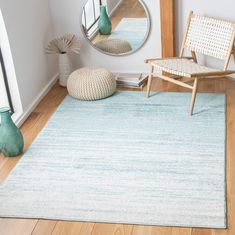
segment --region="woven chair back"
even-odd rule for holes
[[[190,15],[188,27],[186,35],[184,42],[183,48],[192,51],[217,58],[218,59],[226,60],[230,55],[232,51],[234,42],[235,34],[235,24],[230,22],[225,21],[207,17],[196,15],[198,14],[191,13]]]

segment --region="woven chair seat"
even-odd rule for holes
[[[169,59],[155,60],[150,63],[155,66],[158,69],[162,71],[170,73],[176,75],[186,77],[192,77],[193,74],[203,73],[218,72],[218,69],[215,69],[211,68],[198,64],[191,60],[183,58],[170,58],[172,59]]]

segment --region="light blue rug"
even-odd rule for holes
[[[116,38],[125,40],[129,42],[132,47],[133,50],[135,50],[139,48],[143,43],[148,30],[148,23],[147,18],[123,18],[114,31],[110,37],[111,38]]]
[[[187,113],[188,106],[190,99],[190,94],[184,93],[158,93],[147,100],[144,93],[138,92],[120,92],[107,99],[93,102],[81,102],[67,96],[54,115],[22,158],[4,184],[0,186],[0,216],[6,217],[35,218],[135,224],[173,226],[224,228],[226,224],[225,158],[225,96],[220,94],[198,94],[196,102],[195,114],[191,118]]]

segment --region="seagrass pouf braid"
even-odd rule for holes
[[[110,72],[106,69],[95,69],[83,68],[75,71],[70,75],[68,81],[67,85],[68,93],[73,97],[82,100],[87,100],[89,101],[102,99],[111,96],[116,90],[116,83],[115,76]]]
[[[121,54],[126,53],[132,51],[132,48],[129,42],[121,39],[117,39],[113,38],[112,39],[108,39],[99,41],[95,43],[95,46],[103,51],[113,54]]]

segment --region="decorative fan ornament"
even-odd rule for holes
[[[72,34],[66,34],[62,36],[54,39],[51,41],[49,43],[46,49],[46,53],[51,54],[64,54],[69,52],[69,51],[79,54],[80,48],[80,42],[77,36]]]
[[[49,43],[46,49],[46,53],[51,54],[58,54],[59,56],[59,84],[64,87],[66,87],[68,78],[72,71],[72,64],[70,61],[68,52],[72,52],[78,54],[79,54],[80,48],[80,42],[77,36],[72,34],[66,34],[62,36],[57,38],[56,38],[49,42]]]

